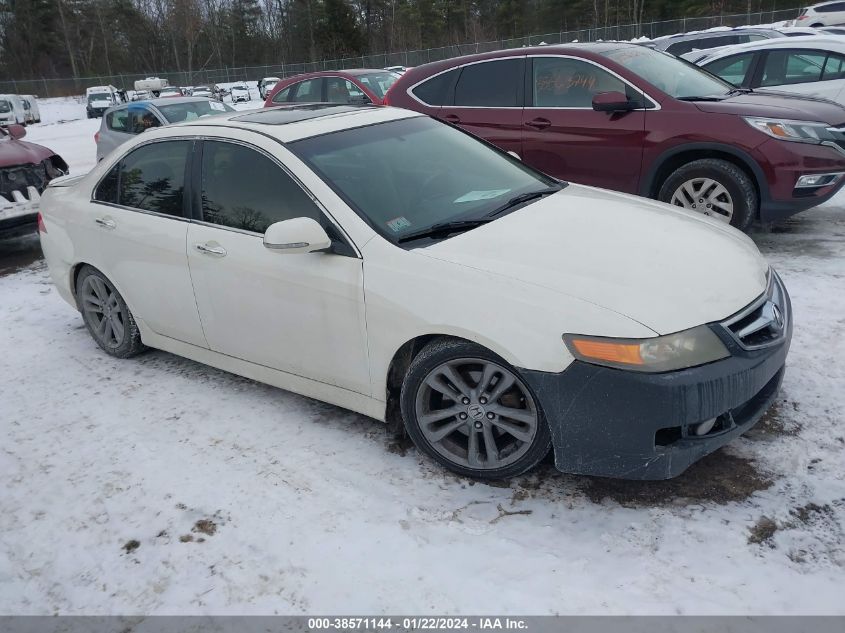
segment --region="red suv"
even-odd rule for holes
[[[280,81],[266,97],[265,107],[293,102],[360,104],[370,104],[381,105],[383,97],[400,76],[397,72],[380,69],[351,69],[342,71],[328,71],[302,74]]]
[[[787,94],[739,89],[700,69],[670,55],[634,44],[599,43],[514,49],[445,60],[411,69],[392,86],[384,102],[422,112],[459,126],[519,156],[525,162],[555,177],[658,199],[722,219],[743,230],[757,217],[765,221],[780,219],[830,199],[845,181],[845,109],[830,101]]]

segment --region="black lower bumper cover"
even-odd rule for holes
[[[751,428],[774,401],[783,378],[791,334],[791,323],[780,342],[764,349],[744,350],[727,333],[717,332],[733,354],[724,360],[680,371],[652,374],[613,369],[575,361],[564,371],[558,374],[521,369],[522,376],[533,390],[551,427],[556,466],[562,472],[630,479],[656,480],[674,478],[695,462]],[[697,424],[718,417],[714,430],[698,438],[693,430]]]

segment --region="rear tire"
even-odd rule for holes
[[[722,220],[740,230],[746,231],[758,214],[759,201],[756,189],[750,177],[743,170],[727,160],[717,159],[698,159],[690,162],[676,169],[663,183],[658,194],[659,200]]]
[[[551,446],[551,433],[541,407],[530,388],[504,359],[477,344],[455,339],[439,339],[430,343],[411,362],[403,382],[400,395],[401,409],[407,432],[418,449],[448,469],[460,475],[485,480],[502,480],[522,474],[536,467],[547,455]]]
[[[95,342],[109,355],[119,358],[128,358],[138,354],[146,349],[142,342],[139,328],[125,301],[109,280],[98,270],[85,264],[77,277],[76,292],[77,305],[82,314],[85,325]]]

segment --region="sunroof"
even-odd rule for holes
[[[281,106],[231,118],[235,121],[276,125],[282,125],[342,113],[358,111],[368,106],[362,106],[331,104],[306,104],[293,106]]]

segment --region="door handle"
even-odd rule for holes
[[[456,124],[460,123],[460,117],[454,114],[448,114],[443,117],[443,120],[449,123]]]
[[[541,130],[547,128],[551,125],[551,121],[547,119],[543,118],[536,118],[532,120],[525,123],[525,125],[537,130]]]
[[[195,249],[203,254],[220,257],[226,256],[227,252],[223,247],[219,246],[214,246],[207,244],[195,244]]]
[[[116,228],[116,222],[110,218],[106,217],[102,218],[95,218],[95,223],[104,228],[110,230]]]

